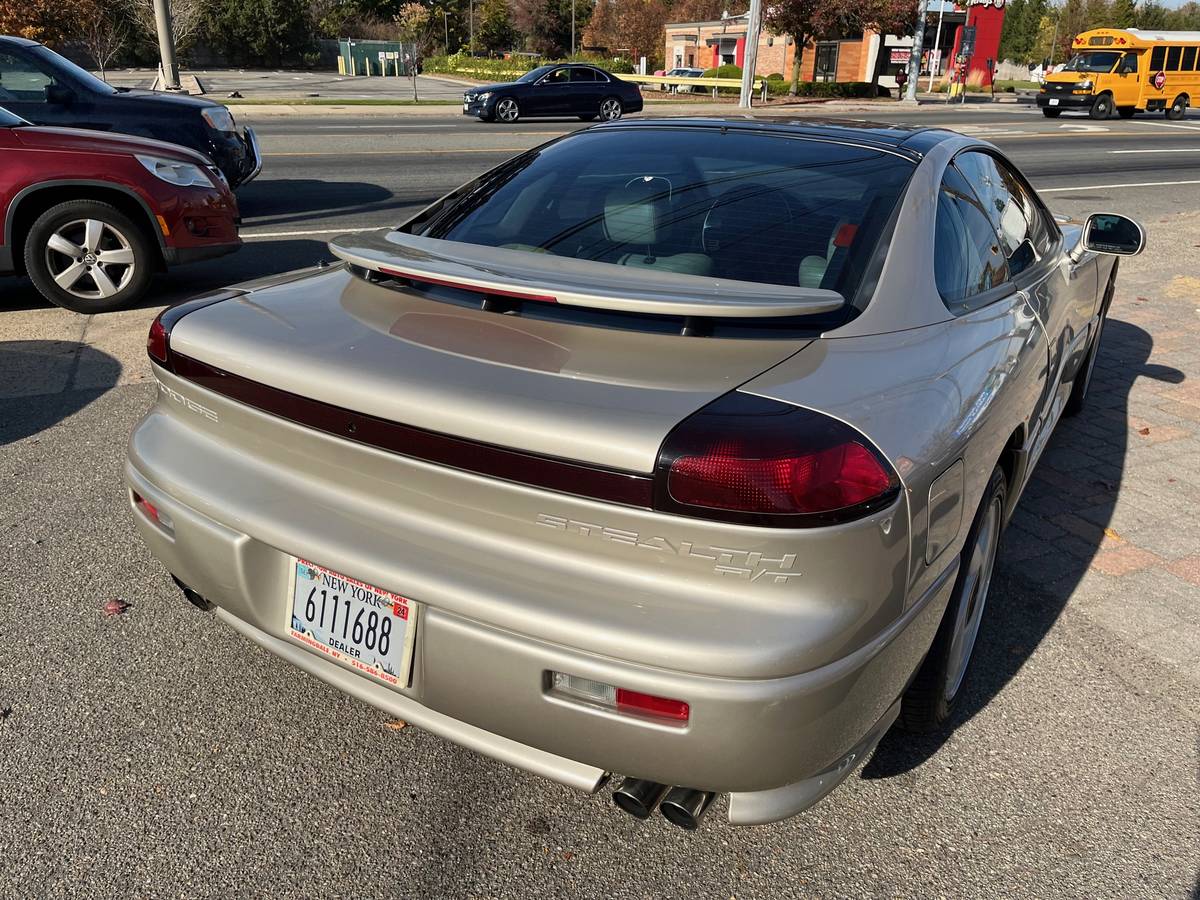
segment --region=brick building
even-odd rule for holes
[[[801,81],[875,81],[885,87],[896,87],[895,74],[907,66],[912,44],[912,36],[883,35],[869,31],[832,41],[810,42],[801,57]],[[664,28],[666,69],[681,67],[714,68],[723,64],[743,65],[747,28],[747,13],[710,21],[669,23]],[[769,33],[765,28],[760,37],[756,69],[761,77],[777,72],[789,79],[796,50],[792,38]],[[966,13],[947,4],[942,12],[940,41],[937,33],[939,28],[936,3],[931,5],[935,14],[929,17],[925,48],[942,47],[936,70],[937,75],[945,71],[947,58],[957,31],[967,18]],[[929,56],[924,54],[922,70],[926,71]]]

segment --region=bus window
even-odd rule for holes
[[[1121,74],[1136,74],[1138,71],[1138,54],[1130,52],[1125,54],[1117,71]]]
[[[1196,69],[1196,61],[1197,47],[1193,46],[1184,48],[1181,69],[1190,73]]]
[[[1162,45],[1153,47],[1151,52],[1150,69],[1153,73],[1159,71],[1164,68],[1166,52],[1166,48]]]
[[[1179,71],[1179,66],[1182,47],[1177,46],[1173,46],[1168,48],[1166,71]]]

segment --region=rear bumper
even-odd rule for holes
[[[1038,106],[1044,108],[1077,109],[1090,108],[1095,100],[1095,96],[1090,94],[1085,95],[1065,94],[1048,94],[1043,92],[1038,94],[1036,101]]]
[[[308,480],[313,507],[331,527],[316,554],[303,522],[287,515],[267,525],[257,516],[276,505],[271,466],[226,453],[215,438],[238,426],[235,411],[211,394],[157,372],[161,379],[186,391],[148,414],[132,435],[126,477],[129,486],[169,515],[175,530],[169,535],[134,509],[132,515],[146,544],[172,574],[218,606],[220,617],[260,645],[352,695],[471,749],[579,789],[594,790],[607,772],[732,794],[731,820],[746,824],[786,818],[817,801],[859,764],[894,717],[896,701],[929,646],[953,584],[952,565],[928,591],[867,640],[813,668],[781,677],[730,677],[708,670],[663,663],[681,656],[669,642],[688,630],[681,617],[710,614],[702,605],[683,610],[666,596],[643,595],[643,626],[656,640],[626,644],[621,659],[536,632],[538,617],[515,611],[508,617],[449,608],[454,585],[421,586],[417,570],[431,561],[383,522],[366,523]],[[412,685],[396,690],[378,684],[287,639],[287,581],[293,554],[319,559],[323,565],[393,589],[411,592],[420,601]],[[547,691],[550,671],[560,671],[656,695],[687,700],[692,712],[686,728],[636,719],[566,700]],[[758,622],[764,649],[773,621],[766,606],[743,601],[743,619]],[[619,622],[599,606],[585,628],[616,632]],[[795,623],[814,634],[846,611],[831,601],[824,622]],[[373,574],[398,560],[415,568],[396,578]],[[471,578],[476,560],[461,559],[449,578]],[[219,419],[210,439],[189,426],[194,422],[206,428]],[[233,509],[239,497],[258,510],[258,515]],[[375,539],[355,528],[379,529]],[[496,584],[495,599],[512,586]]]

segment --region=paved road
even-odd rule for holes
[[[1200,241],[1200,118],[1171,129],[1146,121],[1105,123],[1106,131],[1072,131],[1021,109],[952,112],[921,110],[905,117],[975,129],[1013,154],[1055,206],[1072,213],[1102,207],[1135,214],[1148,225],[1152,250],[1124,264],[1089,416],[1057,434],[1006,538],[978,663],[958,726],[948,736],[920,740],[893,734],[860,775],[802,818],[760,829],[731,829],[719,805],[701,832],[688,836],[657,818],[641,825],[612,809],[606,793],[591,799],[488,762],[415,729],[389,730],[384,717],[272,659],[185,604],[133,534],[118,477],[125,436],[151,397],[141,340],[154,307],[87,319],[49,308],[18,280],[0,283],[0,797],[0,896],[235,896],[930,897],[1199,897],[1200,563],[1194,536],[1200,523],[1200,283],[1194,262]],[[328,231],[384,226],[509,154],[578,123],[531,123],[504,130],[444,117],[381,120],[262,119],[267,169],[243,194],[249,244],[239,255],[164,277],[158,302],[317,259]],[[123,615],[105,616],[101,607],[115,598],[133,604]]]

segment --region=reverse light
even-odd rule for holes
[[[655,484],[655,509],[696,517],[776,527],[809,527],[853,520],[890,505],[899,493],[899,480],[888,462],[866,437],[844,423],[815,411],[734,391],[709,404],[676,427],[667,438],[659,455]]]
[[[684,701],[647,694],[618,687],[591,679],[560,672],[551,672],[551,691],[556,694],[608,708],[621,713],[665,720],[681,724],[687,723],[690,715],[690,705]]]

